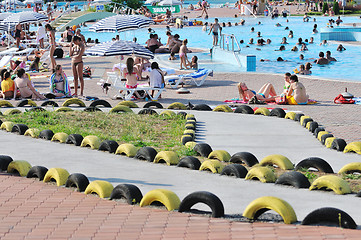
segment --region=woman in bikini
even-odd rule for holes
[[[27,74],[26,74],[24,69],[20,68],[17,72],[17,77],[14,82],[15,82],[15,92],[18,88],[19,90],[22,98],[37,100],[40,99],[42,100],[46,98],[41,94],[37,92],[37,91],[32,85]]]
[[[264,84],[258,92],[258,94],[256,91],[248,89],[247,85],[241,81],[238,85],[238,89],[240,98],[244,100],[243,101],[247,102],[252,99],[250,98],[256,97],[256,99],[267,102],[270,102],[275,101],[275,98],[277,95],[274,88],[272,84],[268,83]]]
[[[62,67],[61,65],[57,65],[55,69],[55,73],[51,75],[50,80],[49,78],[50,86],[50,91],[57,97],[70,97],[71,95],[71,93],[67,78],[65,74],[62,69]]]
[[[46,24],[45,28],[49,33],[49,43],[50,47],[49,51],[50,51],[51,66],[54,71],[56,65],[56,61],[54,57],[54,52],[56,47],[55,36],[55,31],[50,24]]]
[[[139,77],[137,73],[134,70],[134,59],[131,57],[129,57],[126,62],[126,65],[127,67],[123,69],[123,75],[126,79],[126,82],[125,87],[128,89],[132,89],[137,88],[138,84],[137,83]],[[136,90],[135,93],[136,97],[141,98],[142,98]]]
[[[69,56],[70,55],[72,59],[72,69],[74,77],[74,96],[77,97],[78,83],[78,78],[80,82],[80,96],[83,96],[84,89],[83,70],[83,62],[82,57],[84,53],[85,49],[85,47],[81,40],[81,38],[77,36],[74,36],[70,48]]]

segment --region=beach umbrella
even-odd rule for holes
[[[45,2],[42,0],[25,0],[24,3],[27,4],[42,4]]]
[[[163,0],[157,4],[160,6],[171,5],[171,6],[174,5],[182,5],[182,2],[178,0]]]
[[[48,20],[48,17],[45,15],[38,13],[30,11],[22,11],[24,12],[15,13],[4,19],[2,23],[11,23],[18,24],[18,23],[22,24],[29,23],[33,23],[37,22],[44,21]]]
[[[150,4],[151,6],[151,4],[160,2],[162,0],[147,0],[143,3],[146,4]]]
[[[2,12],[4,13],[0,13],[0,21],[2,21],[6,18],[13,14],[12,12]]]
[[[125,55],[131,56],[133,55],[137,57],[148,58],[154,58],[154,54],[152,52],[141,45],[137,43],[130,41],[118,40],[120,41],[110,41],[101,43],[94,46],[85,51],[86,54],[89,55],[108,56]]]
[[[116,15],[114,16],[108,17],[101,20],[94,24],[89,29],[90,31],[97,32],[119,32],[131,30],[135,30],[141,28],[147,27],[154,22],[150,19],[143,16],[137,15]]]
[[[112,3],[112,0],[95,0],[92,2],[96,3],[101,4],[108,4]]]
[[[21,6],[25,6],[27,5],[22,2],[17,0],[4,0],[6,1],[2,1],[1,4],[4,5],[14,5]]]
[[[0,31],[11,31],[15,29],[16,25],[12,24],[9,25],[7,24],[0,23]]]

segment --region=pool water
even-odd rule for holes
[[[340,79],[350,81],[361,81],[361,74],[357,71],[361,63],[360,55],[361,49],[359,46],[351,45],[344,45],[347,50],[343,52],[336,52],[338,44],[329,42],[327,46],[320,46],[320,34],[312,34],[313,25],[317,23],[319,32],[321,27],[326,27],[329,19],[328,17],[317,17],[315,22],[312,21],[304,23],[301,17],[289,17],[287,23],[285,18],[274,19],[261,17],[257,18],[244,18],[246,22],[244,26],[235,26],[223,28],[223,33],[234,34],[239,42],[242,38],[247,44],[250,38],[254,38],[254,42],[257,42],[257,33],[259,30],[264,39],[271,39],[271,44],[263,46],[249,45],[250,47],[246,49],[246,44],[241,44],[241,52],[245,54],[257,55],[257,72],[272,73],[280,73],[291,72],[301,64],[314,61],[317,58],[320,51],[331,51],[333,56],[338,61],[325,66],[320,66],[313,64],[312,75],[323,78],[336,79]],[[205,49],[205,53],[199,53],[195,54],[200,58],[199,66],[209,68],[219,72],[243,72],[245,70],[230,64],[212,60],[209,54],[209,50],[212,46],[212,36],[207,32],[203,32],[201,27],[186,27],[182,29],[171,28],[173,34],[179,34],[182,39],[188,38],[188,47],[200,48]],[[132,40],[135,36],[138,42],[142,44],[147,40],[149,35],[147,29],[141,29],[134,31],[119,33],[94,33],[83,27],[82,32],[86,38],[90,37],[93,39],[97,38],[101,41],[107,41],[119,34],[121,39]],[[299,37],[308,39],[313,36],[315,44],[307,44],[309,50],[304,52],[293,52],[289,50],[296,45]],[[273,51],[280,48],[282,37],[288,37],[288,35],[290,29],[294,32],[294,38],[287,38],[286,51]],[[167,39],[165,28],[154,28],[154,29],[165,45]],[[219,18],[220,22],[231,22],[233,26],[235,22],[239,22],[240,18]],[[359,21],[358,17],[342,17],[344,23],[350,23]],[[277,57],[281,57],[287,61],[284,62],[276,62]],[[305,57],[305,60],[300,60],[298,56],[302,53]],[[256,29],[253,33],[249,32],[252,26]],[[166,61],[168,54],[160,57]],[[283,27],[276,27],[275,23],[280,23]],[[260,62],[259,59],[266,59],[271,61]],[[215,19],[208,19],[208,22],[213,22]],[[257,25],[260,20],[261,25]],[[171,65],[177,66],[173,62]],[[284,29],[288,26],[289,30]]]

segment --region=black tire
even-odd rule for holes
[[[82,141],[83,141],[83,136],[79,134],[72,134],[68,135],[68,136],[66,140],[66,144],[74,144],[76,146],[80,146]]]
[[[321,136],[321,143],[324,145],[327,138],[332,137],[334,137],[333,134],[325,134]]]
[[[185,197],[182,201],[179,207],[179,212],[187,212],[191,211],[192,206],[193,206],[198,203],[203,203],[210,207],[212,212],[212,217],[216,218],[223,217],[224,215],[224,208],[223,204],[219,198],[215,195],[212,193],[204,191],[198,191],[190,194]]]
[[[65,184],[65,187],[73,187],[77,188],[77,191],[80,192],[84,192],[88,185],[89,185],[89,181],[87,177],[84,175],[80,173],[74,173],[70,175],[69,176]]]
[[[308,188],[310,187],[310,183],[306,176],[303,174],[299,172],[295,171],[290,171],[292,172],[287,172],[283,174],[276,180],[275,184],[279,184],[283,185],[292,186],[296,188]]]
[[[155,110],[148,108],[144,109],[141,109],[138,113],[138,114],[143,115],[158,115],[158,114]]]
[[[108,151],[110,153],[115,153],[117,148],[118,148],[119,144],[115,141],[111,140],[106,140],[104,141],[100,144],[100,145],[98,150],[101,151]]]
[[[221,173],[221,175],[224,175],[239,178],[245,178],[246,174],[247,176],[248,171],[243,165],[237,164],[231,164],[224,167]]]
[[[212,108],[206,104],[199,104],[195,105],[192,109],[192,110],[201,111],[212,111]]]
[[[206,143],[198,143],[194,146],[193,150],[197,152],[200,156],[205,157],[207,158],[212,151],[213,151],[211,147],[211,146]]]
[[[235,113],[250,114],[254,114],[254,111],[250,106],[246,105],[242,105],[238,107],[237,107],[234,112]]]
[[[132,205],[140,203],[140,202],[143,197],[143,196],[141,192],[137,186],[130,184],[118,184],[113,190],[110,196],[110,200],[117,199],[125,199],[128,204],[131,205]]]
[[[190,130],[195,130],[196,128],[193,124],[189,124],[187,125],[186,123],[185,129]]]
[[[56,97],[56,95],[52,93],[46,93],[44,96],[48,99],[55,99]]]
[[[356,229],[357,225],[350,215],[349,215],[345,212],[339,209],[335,208],[327,207],[323,207],[325,208],[320,208],[313,211],[307,215],[304,219],[301,224],[304,225],[308,225],[326,223],[331,223],[335,225],[343,228],[352,229]]]
[[[186,112],[180,111],[182,112],[178,112],[177,115],[177,116],[181,116],[184,120],[187,114]]]
[[[54,102],[56,101],[48,100],[49,101],[45,101],[40,105],[44,107],[50,105],[54,107],[59,107],[58,103]]]
[[[4,155],[0,155],[0,170],[3,171],[7,171],[8,166],[13,160],[10,156]]]
[[[159,102],[155,102],[151,101],[153,102],[148,102],[142,107],[145,108],[151,108],[151,107],[163,109],[162,103],[161,105]]]
[[[157,155],[157,151],[154,148],[150,147],[141,147],[137,152],[134,158],[141,160],[145,160],[149,162],[153,162],[156,155]]]
[[[197,121],[195,117],[194,116],[192,117],[193,116],[189,116],[185,119],[188,120],[186,121],[193,120],[196,122]],[[184,114],[186,118],[187,113],[183,112],[182,111],[183,116]]]
[[[181,167],[188,168],[194,170],[199,170],[201,163],[198,158],[190,156],[186,156],[181,159],[178,164],[177,167]]]
[[[111,104],[107,101],[105,100],[99,99],[94,101],[88,106],[93,107],[102,106],[108,108],[112,108]]]
[[[36,107],[30,107],[32,108],[25,110],[28,112],[36,112],[47,111],[43,108],[38,106]]]
[[[46,167],[40,166],[34,166],[28,171],[30,172],[28,172],[26,177],[29,178],[37,178],[40,180],[38,181],[43,181],[44,178],[48,170]]]
[[[181,139],[182,145],[185,145],[186,143],[194,140],[194,136],[193,138],[192,136],[187,134],[188,135],[183,135]]]
[[[11,132],[16,133],[18,133],[20,135],[24,135],[26,131],[28,128],[28,126],[24,124],[15,124],[13,127]]]
[[[102,112],[102,110],[97,107],[93,106],[88,106],[90,107],[86,107],[83,111],[88,112]]]
[[[331,166],[324,160],[320,158],[316,157],[311,157],[303,160],[298,163],[295,168],[296,171],[301,169],[303,168],[307,168],[307,169],[311,168],[311,167],[316,169],[320,172],[329,173],[334,173],[334,172]]]
[[[250,167],[251,167],[254,165],[259,163],[258,159],[251,153],[247,152],[238,152],[233,155],[232,156],[230,160],[231,163],[236,163],[241,164],[243,163]]]
[[[306,126],[308,122],[313,122],[313,119],[309,118],[306,119],[305,118],[302,124],[303,127],[307,127]]]
[[[53,131],[48,129],[49,130],[44,130],[39,133],[39,138],[47,140],[51,140],[54,134]]]
[[[192,124],[195,128],[196,126],[196,122],[192,121],[188,121],[188,119],[185,124]]]
[[[297,113],[296,112],[294,121],[298,121],[299,122],[301,117],[305,115],[302,113]]]
[[[313,131],[315,132],[313,132],[315,137],[317,138],[319,132],[321,131],[325,131],[326,130],[322,127],[318,127]]]
[[[310,123],[309,131],[313,133],[315,132],[315,131],[319,126],[317,122],[314,121]]]
[[[18,107],[23,107],[29,105],[30,107],[28,100],[26,99],[22,100],[15,106]]]
[[[342,152],[346,146],[347,144],[345,140],[343,139],[337,138],[332,142],[331,149],[333,149],[339,151],[341,151]]]
[[[275,108],[271,110],[270,115],[271,116],[275,116],[281,118],[285,118],[286,113],[285,112],[282,108]]]
[[[361,189],[356,195],[356,197],[361,197]]]

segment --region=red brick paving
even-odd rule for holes
[[[97,196],[80,193],[62,187],[46,184],[37,180],[11,176],[2,173],[0,177],[0,239],[8,240],[13,239],[51,239],[55,240],[72,239],[89,239],[93,240],[100,239],[149,239],[154,240],[158,239],[167,240],[183,239],[212,240],[223,239],[285,240],[300,239],[304,240],[323,239],[360,239],[360,232],[356,230],[351,230],[332,227],[289,225],[274,223],[253,223],[237,222],[226,219],[217,219],[191,214],[174,212],[153,208],[142,208],[118,202],[101,199]]]

